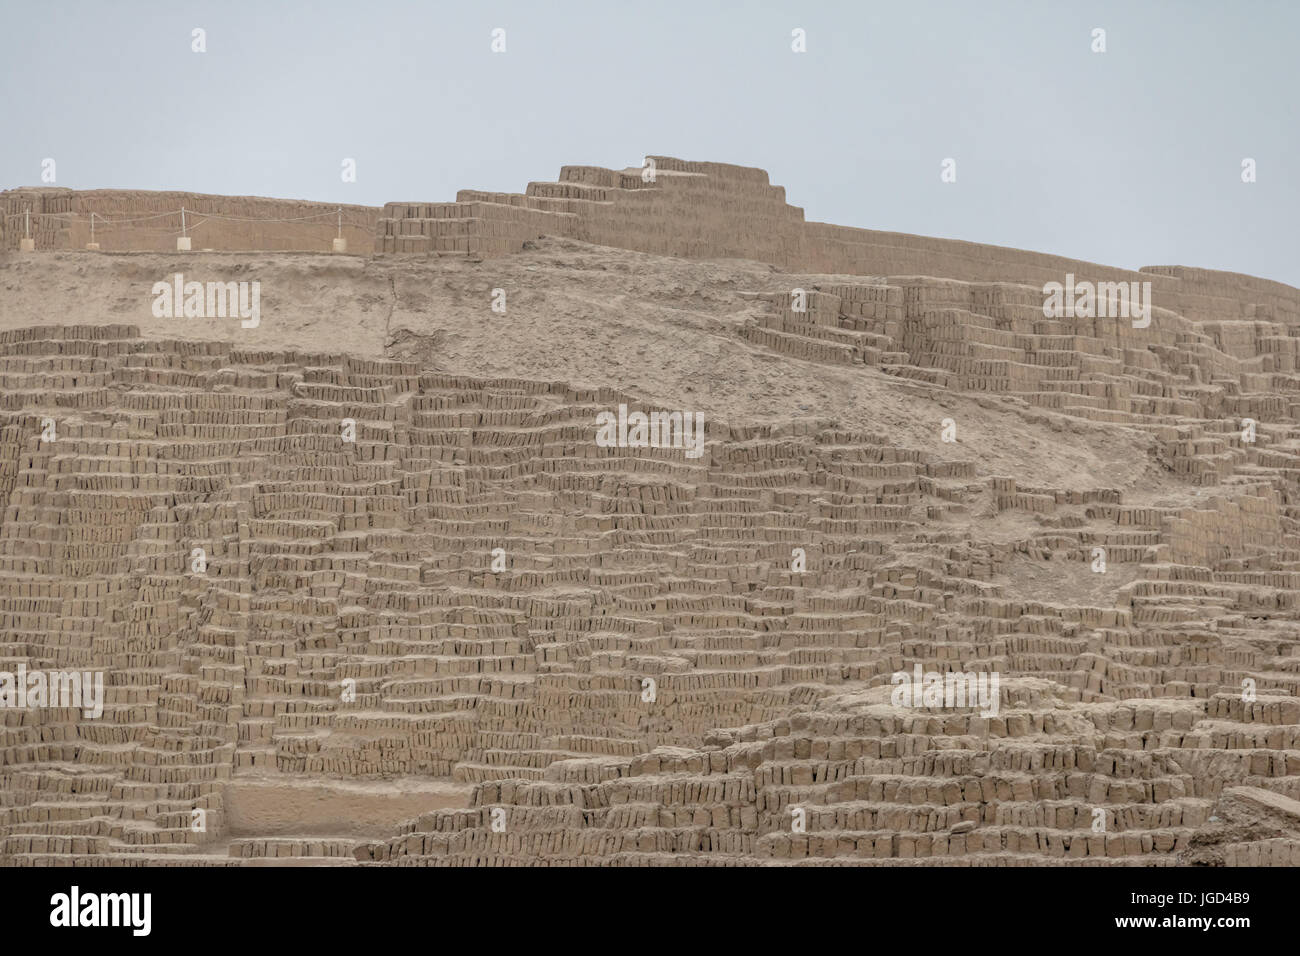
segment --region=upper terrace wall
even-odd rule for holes
[[[342,209],[343,231],[350,252],[448,253],[492,257],[519,251],[527,240],[550,234],[597,244],[683,258],[743,258],[763,261],[792,272],[891,276],[930,275],[972,282],[1008,282],[1038,286],[1073,273],[1082,281],[1151,281],[1155,304],[1201,322],[1277,321],[1300,325],[1300,291],[1284,284],[1237,274],[1174,266],[1150,266],[1136,272],[1053,255],[991,245],[809,222],[760,168],[655,157],[654,182],[643,181],[641,169],[613,170],[590,166],[564,166],[557,182],[532,182],[521,195],[462,189],[454,203],[389,202],[383,208],[176,192],[26,188],[0,192],[0,249],[17,249],[28,210],[37,249],[82,249],[90,239],[90,214],[96,217],[95,239],[105,251],[174,251],[184,206],[194,249],[328,252],[337,231],[337,210]],[[1224,341],[1248,333],[1239,328],[1224,333]]]
[[[523,195],[462,189],[454,203],[388,203],[377,225],[376,252],[432,252],[493,257],[519,251],[525,241],[544,235],[564,236],[598,244],[684,258],[744,258],[767,262],[791,272],[894,276],[927,275],[976,282],[1008,282],[1038,286],[1073,273],[1082,281],[1150,281],[1157,305],[1182,312],[1189,319],[1205,321],[1259,319],[1300,322],[1300,291],[1284,284],[1228,273],[1166,265],[1127,270],[1070,258],[998,246],[804,221],[803,209],[786,204],[784,188],[770,184],[766,171],[749,167],[650,156],[655,165],[654,182],[643,181],[641,169],[613,170],[587,166],[565,166],[556,183],[532,182]]]
[[[234,197],[191,193],[126,190],[98,190],[78,191],[62,188],[23,188],[0,192],[0,249],[17,249],[26,228],[26,214],[30,212],[30,229],[38,250],[82,250],[91,239],[90,216],[95,214],[94,240],[106,251],[174,251],[182,231],[181,208],[186,210],[185,224],[194,249],[329,252],[339,229],[338,211],[342,210],[342,234],[351,253],[370,255],[380,209],[373,207],[251,197]]]

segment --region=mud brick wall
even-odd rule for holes
[[[801,208],[786,204],[784,188],[772,185],[763,169],[655,156],[655,181],[644,181],[640,169],[613,170],[589,166],[564,166],[556,182],[531,182],[523,194],[461,190],[455,203],[388,203],[376,228],[376,252],[442,252],[496,257],[520,250],[524,241],[544,235],[565,236],[603,245],[688,258],[745,258],[770,263],[788,271],[854,275],[945,276],[972,282],[1005,282],[1037,286],[1072,273],[1081,280],[1150,282],[1156,307],[1184,312],[1189,318],[1286,322],[1300,317],[1300,294],[1286,285],[1234,274],[1166,265],[1126,270],[1053,255],[968,242],[806,222]],[[461,220],[459,227],[429,221]]]
[[[962,448],[901,447],[897,438],[809,418],[778,424],[710,421],[706,456],[594,445],[595,414],[638,397],[614,389],[440,373],[412,362],[143,338],[130,326],[50,326],[0,332],[0,663],[105,669],[105,718],[87,722],[66,711],[0,711],[0,863],[265,861],[422,865],[1069,864],[1294,863],[1300,842],[1293,801],[1300,796],[1300,675],[1294,666],[1300,610],[1295,290],[1248,277],[1166,266],[1132,273],[1010,250],[807,224],[761,170],[658,158],[657,177],[576,165],[520,196],[466,191],[453,203],[389,203],[375,222],[376,249],[405,254],[505,256],[541,233],[686,257],[742,256],[857,275],[782,275],[748,296],[736,334],[753,346],[816,364],[869,364],[919,393],[961,388],[984,409],[1005,399],[1063,443],[1108,424],[1146,441],[1154,487],[1083,487],[1010,471],[989,477]],[[431,777],[451,789],[381,830],[230,832],[240,786],[325,788],[362,781],[369,797]],[[1066,272],[1153,282],[1154,323],[1043,317],[1041,282]],[[911,667],[1003,674],[999,714],[893,706],[890,674]],[[994,542],[965,531],[975,513],[999,524]],[[1094,547],[1104,547],[1114,580],[1087,567]],[[808,311],[794,312],[787,284],[807,289]],[[209,813],[204,836],[186,826],[194,807]],[[356,443],[339,440],[340,418],[356,419]],[[189,570],[194,545],[206,548],[207,571]],[[488,570],[495,547],[509,555],[507,572]],[[1260,423],[1255,443],[1240,437],[1245,416]],[[57,420],[58,440],[41,440],[43,418]],[[806,548],[807,569],[793,570],[791,549]],[[1104,809],[1108,831],[1093,833],[1093,809]]]
[[[1284,532],[1277,493],[1265,489],[1260,496],[1244,495],[1231,500],[1217,498],[1207,502],[1208,508],[1184,511],[1177,517],[1168,519],[1166,529],[1171,559],[1174,563],[1205,567],[1218,568],[1227,560],[1260,555],[1276,550]]]
[[[220,342],[143,341],[130,326],[50,326],[0,333],[0,480],[7,491],[0,537],[0,663],[105,669],[105,718],[87,722],[66,711],[0,711],[0,862],[36,866],[73,854],[90,861],[238,863],[269,858],[404,865],[872,863],[1169,863],[1192,853],[1229,785],[1294,797],[1300,776],[1296,673],[1275,664],[1300,613],[1299,530],[1284,501],[1285,471],[1187,509],[1128,504],[1117,489],[1065,490],[1004,476],[977,482],[972,461],[952,461],[824,423],[715,423],[700,461],[664,450],[600,449],[591,440],[595,412],[636,396],[511,378],[487,381],[339,354],[244,349]],[[829,343],[808,333],[854,334],[865,319],[938,356],[943,342],[995,343],[925,319],[948,308],[1015,324],[1025,303],[1016,288],[915,279],[827,286],[796,314],[785,292],[755,298],[793,339]],[[328,832],[230,834],[226,808],[251,773],[262,787],[411,775],[444,781],[461,795],[375,839]],[[1024,557],[1082,562],[1096,543],[1140,575],[1103,603],[1010,595],[990,580]],[[909,665],[1003,672],[999,712],[900,710],[888,704],[890,672]],[[979,501],[1037,522],[1042,533],[994,547],[953,539],[943,521]],[[1295,838],[1232,847],[1233,859],[1267,863],[1294,858]],[[1230,640],[1266,614],[1275,637]],[[1233,696],[1246,675],[1259,682],[1259,707]],[[337,431],[341,416],[357,419],[357,442],[345,447]],[[810,578],[791,572],[794,546],[807,547]],[[1111,829],[1095,835],[1089,806],[1106,807]],[[509,553],[507,574],[487,569],[494,547]],[[189,568],[196,543],[207,550],[207,571]],[[58,440],[40,440],[45,416],[58,420]],[[208,813],[204,834],[187,826],[194,808]],[[805,831],[790,830],[791,809],[806,811]],[[57,814],[32,795],[59,793]],[[56,768],[70,761],[87,769],[73,779]],[[647,676],[658,682],[654,702],[641,698]]]
[[[368,255],[372,251],[380,209],[372,207],[176,192],[49,189],[40,188],[0,191],[0,249],[17,249],[24,232],[24,213],[31,211],[31,232],[38,250],[79,250],[91,241],[90,215],[97,215],[94,239],[104,251],[174,251],[183,227],[179,209],[186,208],[186,224],[193,248],[226,251],[295,251],[330,252],[339,230],[337,210],[342,209],[342,232],[350,253]],[[232,218],[209,218],[207,214]]]

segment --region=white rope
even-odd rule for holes
[[[167,227],[158,228],[142,227],[135,231],[174,236],[187,236],[200,226],[211,220],[239,222],[298,223],[337,217],[337,236],[341,238],[344,225],[341,206],[337,210],[301,217],[281,218],[234,217],[215,213],[199,214],[204,217],[196,221],[186,222],[186,213],[197,214],[183,207],[177,210],[148,216],[116,219],[94,212],[87,217],[73,213],[36,213],[37,218],[51,219],[61,222],[89,222],[93,241],[96,232],[115,226],[154,221],[179,215],[181,219],[181,230],[174,231]],[[29,208],[26,212],[3,215],[5,220],[25,217],[25,235],[30,236],[30,219],[32,214]],[[363,230],[367,228],[364,224],[349,221],[346,225],[350,228]]]
[[[255,222],[263,221],[276,222],[297,222],[323,218],[329,216],[333,217],[336,213],[332,211],[325,213],[317,214],[310,216],[294,218],[280,219],[268,219],[233,217],[212,213],[204,214],[210,218],[232,221]]]
[[[178,214],[173,211],[152,216],[140,217],[128,219],[111,219],[99,213],[94,213],[95,218],[98,223],[127,223],[148,221]],[[75,214],[36,213],[37,218],[43,218],[77,222],[89,222],[89,218]],[[23,214],[9,214],[5,218],[14,218]]]
[[[193,210],[186,208],[150,216],[119,219],[111,218],[99,213],[93,213],[97,226],[135,223],[149,221],[172,216],[178,216],[185,212],[202,215],[209,219],[240,222],[264,222],[287,223],[303,222],[337,216],[342,227],[341,209],[302,217],[284,218],[262,217],[236,217],[213,213],[197,213]],[[72,213],[57,214],[51,213],[35,213],[35,217],[75,222],[90,222],[90,218]],[[26,213],[5,214],[5,219],[22,218]],[[354,228],[365,228],[361,223],[349,222],[345,224]]]

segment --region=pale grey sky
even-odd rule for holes
[[[461,187],[521,192],[529,180],[553,180],[562,164],[637,165],[647,153],[764,167],[809,220],[1001,244],[1124,266],[1178,264],[1250,273],[1299,285],[1300,69],[1300,4],[1285,2],[1042,2],[903,0],[887,4],[861,2],[456,2],[225,0],[218,2],[0,2],[0,188],[40,184],[41,160],[54,157],[60,186],[177,189],[378,205],[391,200],[449,201]],[[940,163],[957,159],[957,183],[940,182]],[[339,179],[344,157],[357,159],[357,182]],[[1240,181],[1244,157],[1256,159],[1258,182]],[[506,29],[506,53],[491,53],[491,30]],[[806,30],[807,53],[791,52],[791,30]],[[207,53],[191,52],[193,28],[206,30]],[[1107,52],[1093,54],[1091,32],[1105,28]]]

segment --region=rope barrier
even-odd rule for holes
[[[92,217],[98,226],[124,224],[148,221],[173,216],[189,214],[202,215],[208,219],[239,222],[265,222],[286,223],[303,222],[330,217],[338,217],[341,227],[342,223],[342,211],[341,206],[335,210],[302,217],[281,218],[277,217],[237,217],[214,213],[203,213],[183,207],[177,210],[148,216],[119,219],[112,218],[99,213],[91,213],[89,217],[71,213],[32,213],[28,212],[5,214],[4,219],[20,218],[27,216],[73,222],[91,222]]]
[[[203,214],[210,218],[232,221],[245,221],[249,222],[262,221],[289,222],[297,222],[335,216],[337,212],[329,212],[303,217],[283,219],[264,220],[257,218],[248,218],[234,217],[211,213]]]
[[[17,219],[23,219],[23,237],[31,238],[31,219],[43,219],[65,224],[88,223],[91,242],[97,244],[97,235],[115,227],[147,223],[179,216],[181,221],[179,231],[165,225],[153,226],[138,226],[132,231],[137,235],[186,237],[212,220],[241,223],[279,223],[290,224],[318,222],[324,226],[329,218],[336,218],[336,239],[342,240],[344,226],[369,233],[371,227],[369,223],[344,220],[342,207],[329,211],[298,217],[239,217],[216,213],[200,213],[183,206],[176,210],[144,216],[134,216],[127,218],[115,218],[93,211],[87,216],[76,213],[33,213],[30,208],[20,213],[11,213],[0,215],[0,223]]]

